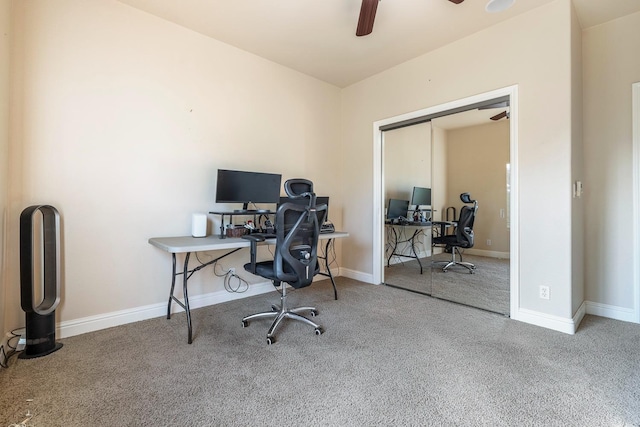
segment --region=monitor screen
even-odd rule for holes
[[[431,206],[431,189],[422,187],[413,187],[412,199],[411,204],[417,207],[422,205]]]
[[[386,218],[390,220],[393,219],[397,219],[401,217],[406,218],[408,212],[409,204],[409,200],[389,199],[388,201],[387,214]]]
[[[316,196],[316,205],[320,205],[324,204],[327,205],[327,210],[325,211],[318,212],[318,218],[319,224],[322,224],[328,220],[328,213],[329,197],[323,196]],[[308,206],[309,199],[305,197],[296,199],[291,199],[287,197],[280,197],[278,207],[284,203],[290,202],[306,206]]]
[[[279,174],[240,171],[219,169],[217,174],[216,203],[242,203],[245,210],[247,209],[249,203],[278,203],[280,195],[281,183],[281,175]]]

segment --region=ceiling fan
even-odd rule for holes
[[[495,121],[499,120],[503,118],[509,119],[509,113],[508,111],[504,111],[502,112],[497,114],[489,118],[494,121]]]
[[[505,100],[505,101],[494,102],[494,103],[478,107],[479,110],[492,109],[505,108],[506,110],[499,113],[491,117],[490,116],[490,120],[496,121],[504,118],[509,119],[510,113],[508,109],[510,105],[509,101]]]
[[[356,32],[356,36],[364,36],[372,33],[377,7],[380,0],[362,0],[361,8]],[[453,3],[458,4],[462,3],[465,0],[448,0]]]
[[[377,8],[379,0],[362,0],[361,8],[356,33],[357,36],[364,36],[372,33]],[[502,12],[510,7],[514,4],[515,0],[489,0],[485,8],[486,12],[493,13]],[[460,4],[465,0],[448,0],[455,4]]]

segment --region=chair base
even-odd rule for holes
[[[475,272],[476,266],[471,263],[462,261],[462,257],[459,251],[459,247],[451,247],[452,260],[448,261],[436,261],[442,263],[447,263],[442,268],[443,271],[446,272],[453,266],[458,265],[464,267],[468,269],[470,274],[472,274]],[[456,258],[456,253],[458,253],[459,261]]]
[[[274,318],[273,322],[267,333],[267,344],[271,344],[275,343],[275,332],[278,327],[285,318],[303,322],[313,327],[316,335],[320,335],[325,331],[322,327],[299,313],[309,311],[314,318],[318,313],[316,307],[307,307],[287,308],[286,301],[286,285],[282,284],[281,305],[272,305],[272,311],[258,313],[247,316],[242,319],[242,326],[246,328],[251,320],[267,318]]]

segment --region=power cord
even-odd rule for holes
[[[249,283],[244,279],[235,273],[235,269],[231,269],[225,270],[221,273],[216,272],[216,267],[218,266],[218,262],[213,262],[213,272],[215,276],[224,278],[223,284],[226,291],[232,293],[241,293],[246,292],[249,288]],[[196,259],[201,266],[209,265],[211,261],[207,262],[202,261],[196,251],[195,255]]]
[[[249,288],[248,282],[236,274],[230,271],[225,275],[224,284],[226,290],[231,293],[241,293],[246,292]],[[235,279],[235,284],[231,282]]]
[[[17,345],[12,345],[11,341],[20,338],[21,334],[15,332],[25,328],[17,328],[9,332],[12,336],[5,342],[9,350],[7,352],[4,347],[5,346],[0,346],[0,367],[5,368],[9,368],[9,362],[10,358],[17,354],[21,353],[21,351],[17,350]]]
[[[215,276],[224,278],[224,287],[227,292],[234,293],[241,293],[246,292],[249,288],[249,283],[244,279],[237,275],[233,269],[229,269],[220,273],[216,272],[217,263],[215,263],[213,270]]]

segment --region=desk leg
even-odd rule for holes
[[[411,249],[420,267],[420,274],[423,274],[423,268],[415,247],[415,240],[417,236],[421,234],[420,230],[416,230],[410,239]]]
[[[172,252],[172,279],[169,298],[168,302],[167,313],[167,319],[171,319],[171,305],[174,298],[173,296],[174,294],[176,275],[176,254]]]
[[[333,240],[334,239],[328,239],[325,248],[325,255],[324,259],[325,263],[325,267],[327,271],[327,273],[331,281],[334,291],[334,297],[336,301],[338,298],[336,285],[332,274],[330,269],[328,260],[329,250],[331,244]]]
[[[395,254],[397,249],[398,243],[398,236],[395,227],[391,227],[391,231],[393,234],[393,248],[390,252],[390,254],[387,261],[387,266],[390,267],[390,260]]]
[[[184,265],[182,273],[178,273],[176,270],[176,254],[172,253],[172,281],[167,310],[167,319],[170,319],[171,315],[171,306],[172,302],[175,302],[185,310],[187,319],[188,333],[188,343],[192,344],[192,326],[189,306],[187,284],[189,275],[188,274],[188,264],[190,256],[189,251],[185,255]],[[176,276],[180,274],[183,275],[183,291],[184,303],[174,296]]]
[[[190,252],[187,252],[185,256],[183,274],[183,288],[184,302],[184,306],[186,313],[188,328],[188,343],[191,344],[192,342],[192,325],[189,306],[187,286],[188,278],[188,264],[190,256]]]

